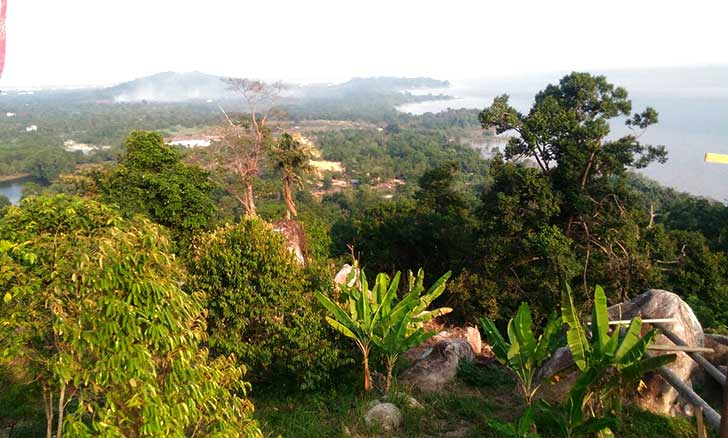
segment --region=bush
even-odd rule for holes
[[[224,356],[209,361],[207,350],[199,347],[205,341],[205,321],[200,293],[186,294],[179,285],[185,281],[184,272],[171,253],[171,244],[163,229],[144,219],[123,220],[119,212],[97,202],[64,196],[30,198],[20,208],[12,207],[0,221],[0,296],[0,370],[6,370],[4,390],[15,384],[25,385],[25,398],[39,390],[48,421],[48,437],[57,428],[56,436],[88,437],[154,436],[185,437],[193,428],[198,436],[258,437],[259,433],[249,401],[244,398],[249,385],[243,379],[245,370]],[[24,417],[25,412],[2,410],[6,415]],[[21,398],[17,399],[18,406],[29,405]]]
[[[272,227],[262,220],[246,218],[240,224],[224,226],[201,237],[189,262],[191,280],[188,286],[192,290],[201,290],[207,294],[209,343],[214,354],[234,354],[251,369],[251,379],[262,383],[269,382],[275,377],[278,384],[283,377],[303,388],[313,387],[328,378],[329,372],[342,363],[333,333],[324,325],[322,315],[315,301],[315,288],[310,284],[331,284],[310,277],[297,263],[286,247],[283,236],[273,231]]]

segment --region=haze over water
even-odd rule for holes
[[[633,111],[641,111],[647,106],[653,106],[659,113],[659,123],[650,127],[640,138],[644,144],[664,144],[668,151],[668,162],[664,164],[653,164],[639,171],[665,185],[690,193],[715,199],[724,202],[728,202],[728,166],[703,163],[705,152],[728,153],[728,67],[706,67],[689,69],[658,69],[650,71],[614,72],[604,72],[610,82],[626,87],[633,102]],[[522,112],[527,112],[532,105],[534,95],[549,83],[555,83],[564,74],[553,74],[523,79],[507,80],[479,80],[454,83],[451,88],[431,91],[456,96],[451,100],[428,101],[402,105],[399,110],[416,114],[444,111],[448,108],[472,108],[481,109],[491,104],[495,96],[506,93],[511,96],[510,103]],[[630,132],[623,124],[623,119],[613,123],[612,135],[622,135]]]

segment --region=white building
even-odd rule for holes
[[[16,116],[16,113],[12,112],[7,112],[6,115],[8,117],[12,117]]]
[[[25,128],[26,132],[30,132],[37,131],[38,129],[37,125],[30,125]]]

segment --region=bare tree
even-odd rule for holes
[[[269,83],[257,80],[230,78],[225,80],[233,91],[241,97],[247,107],[248,112],[247,116],[238,121],[233,121],[224,110],[220,107],[226,117],[227,125],[223,135],[222,144],[224,155],[224,164],[238,176],[242,185],[242,191],[230,186],[231,192],[243,206],[247,214],[256,215],[256,209],[254,197],[254,181],[259,172],[259,162],[265,155],[265,149],[270,137],[267,122],[275,110],[276,104],[284,87],[281,82]]]

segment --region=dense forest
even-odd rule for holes
[[[674,291],[692,307],[706,331],[728,333],[728,206],[663,187],[635,172],[670,159],[664,146],[643,144],[639,135],[659,121],[659,108],[633,108],[627,90],[589,73],[572,73],[539,91],[528,113],[516,111],[505,94],[485,103],[482,111],[455,110],[419,115],[397,113],[395,105],[433,96],[414,96],[404,89],[448,85],[435,80],[358,79],[336,89],[308,90],[306,98],[285,97],[253,107],[233,91],[223,114],[216,102],[108,102],[90,92],[11,97],[4,102],[19,108],[13,117],[0,117],[0,176],[30,173],[34,178],[19,206],[0,205],[0,427],[12,428],[12,436],[292,436],[380,436],[353,417],[372,399],[371,388],[395,396],[403,354],[435,334],[428,323],[483,327],[497,359],[507,363],[512,354],[500,358],[498,344],[519,320],[543,329],[543,359],[582,327],[578,318],[554,317],[555,311],[600,315],[606,305],[623,302],[650,288]],[[594,380],[579,380],[594,398],[581,394],[578,419],[572,410],[560,429],[542,420],[565,416],[569,406],[540,406],[528,397],[513,403],[510,415],[478,398],[427,398],[427,407],[478,419],[470,436],[606,436],[647,436],[636,425],[647,424],[660,432],[660,419],[631,408],[618,412],[606,407],[605,376],[624,378],[639,365],[638,378],[658,362],[640,363],[652,336],[647,334],[628,362],[605,362],[620,354],[599,356],[601,367],[581,370]],[[508,394],[522,374],[491,367],[459,370],[459,379]],[[208,148],[184,148],[165,145],[165,136],[212,130],[220,135]],[[405,436],[428,436],[425,416],[408,411]],[[269,100],[269,84],[238,79],[232,86]],[[64,151],[65,140],[112,146],[87,153]],[[484,138],[501,140],[505,145],[493,157],[473,147]],[[352,273],[337,286],[331,281],[344,263],[353,265]],[[630,133],[617,139],[609,133],[613,122],[625,123]],[[303,260],[291,252],[291,234],[280,229],[293,229]],[[677,420],[668,424],[681,437],[686,425]],[[569,336],[558,337],[563,321]],[[594,349],[594,359],[609,347]]]

